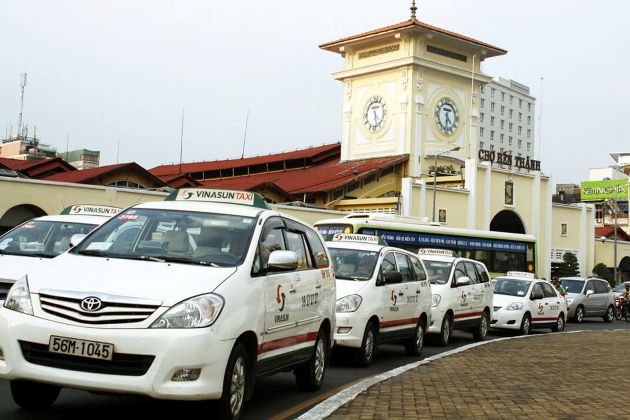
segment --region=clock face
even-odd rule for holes
[[[442,98],[437,103],[435,109],[435,115],[437,128],[443,133],[447,135],[453,134],[457,129],[459,122],[459,114],[456,106],[450,98]]]
[[[368,101],[366,105],[363,117],[366,128],[370,131],[376,131],[382,126],[386,116],[387,112],[386,105],[384,99],[379,96],[372,96]]]

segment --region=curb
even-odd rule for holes
[[[481,346],[493,343],[510,340],[543,337],[547,334],[535,335],[504,337],[491,340],[473,343],[433,356],[394,369],[374,376],[366,379],[358,383],[343,390],[337,394],[325,400],[297,418],[299,420],[318,420],[329,416],[335,411],[347,403],[355,399],[358,395],[372,386],[386,380],[400,375],[408,371],[431,362]],[[580,330],[578,331],[563,332],[559,334],[570,334],[588,332],[593,332],[593,330]],[[626,329],[611,329],[613,330],[595,331],[596,332],[610,332],[629,331]]]

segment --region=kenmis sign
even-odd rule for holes
[[[613,198],[617,198],[628,199],[628,179],[622,179],[620,180],[588,181],[581,182],[581,200],[583,201],[608,199]]]

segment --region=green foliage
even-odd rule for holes
[[[608,281],[612,288],[616,286],[613,276],[613,269],[609,268],[603,263],[599,263],[595,265],[592,271],[593,274]]]
[[[574,254],[570,252],[566,252],[563,256],[563,262],[559,264],[557,273],[558,277],[564,277],[575,276],[579,274],[579,264],[577,258]]]

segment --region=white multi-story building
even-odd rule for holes
[[[495,76],[489,84],[481,87],[479,148],[497,153],[506,153],[516,157],[527,157],[535,160],[535,131],[535,98],[531,96],[529,87],[515,81]]]

